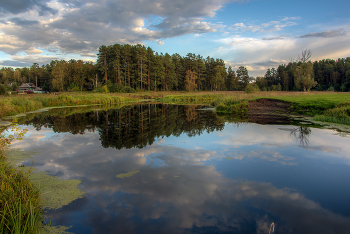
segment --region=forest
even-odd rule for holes
[[[141,45],[115,44],[108,46],[100,46],[96,63],[72,59],[68,61],[62,60],[53,60],[48,64],[40,66],[36,62],[30,67],[17,68],[5,67],[0,68],[1,87],[3,94],[7,90],[16,90],[21,83],[32,83],[46,91],[54,92],[61,91],[84,91],[107,92],[174,91],[222,91],[245,90],[248,84],[257,90],[266,91],[305,91],[310,90],[325,91],[341,91],[346,92],[350,91],[350,58],[328,59],[310,62],[311,55],[310,51],[294,61],[267,70],[264,76],[253,77],[249,76],[247,68],[240,66],[236,71],[231,67],[226,68],[225,63],[222,59],[207,57],[190,53],[183,57],[176,53],[172,55],[154,52],[151,48]]]

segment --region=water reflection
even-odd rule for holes
[[[295,138],[299,141],[301,146],[303,147],[307,147],[309,143],[309,136],[310,136],[312,131],[310,127],[301,126],[297,126],[297,127],[285,129],[284,130],[290,131],[290,136]]]
[[[32,125],[39,131],[42,127],[51,128],[57,133],[66,132],[74,134],[84,134],[86,130],[90,132],[99,132],[102,146],[107,147],[111,147],[119,149],[136,147],[141,148],[152,144],[157,138],[171,135],[178,136],[185,133],[190,137],[200,135],[205,132],[219,131],[223,129],[225,124],[225,119],[217,116],[213,111],[200,112],[196,111],[199,107],[194,105],[190,106],[180,106],[164,104],[140,104],[136,105],[104,111],[97,111],[82,113],[78,113],[66,116],[49,114],[45,113],[40,115],[30,115],[19,120],[19,124]]]
[[[81,187],[88,195],[58,210],[47,212],[47,218],[55,225],[73,226],[70,231],[77,233],[268,233],[272,221],[276,224],[275,233],[347,233],[350,228],[350,205],[348,201],[350,174],[350,166],[348,139],[333,135],[333,131],[314,129],[309,129],[293,126],[271,126],[252,124],[226,124],[223,118],[217,117],[215,113],[195,111],[194,107],[162,105],[150,107],[146,104],[123,108],[119,110],[99,111],[77,114],[78,117],[68,116],[64,118],[57,116],[33,117],[27,124],[33,123],[34,127],[28,126],[28,137],[13,145],[28,150],[40,148],[42,153],[35,157],[34,165],[39,169],[63,179],[78,179],[82,181]],[[299,147],[300,136],[307,139],[308,148]],[[122,179],[115,176],[138,170],[132,176]],[[21,163],[30,165],[30,161]]]

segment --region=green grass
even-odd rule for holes
[[[325,122],[337,123],[350,125],[350,93],[320,92],[259,92],[252,94],[246,94],[238,93],[235,95],[229,95],[216,99],[213,103],[217,110],[221,112],[231,113],[235,115],[236,113],[243,114],[239,112],[246,110],[245,105],[248,101],[264,98],[275,99],[289,102],[291,104],[290,113],[293,114],[298,114],[311,116],[315,116],[313,120]]]
[[[86,105],[101,104],[105,105],[110,104],[116,104],[125,102],[133,100],[129,96],[125,95],[106,94],[86,93],[68,93],[66,94],[61,94],[57,96],[44,94],[26,95],[14,96],[10,97],[8,96],[0,98],[0,118],[6,116],[14,115],[31,111],[37,110],[45,107],[66,106]]]
[[[166,102],[173,102],[178,104],[193,103],[207,104],[212,102],[212,101],[222,97],[224,95],[222,94],[203,94],[200,93],[196,94],[189,94],[183,95],[185,94],[177,95],[166,95],[160,98],[157,98],[157,101]]]
[[[337,105],[335,108],[326,110],[322,115],[317,115],[312,119],[316,121],[327,122],[336,123],[350,125],[350,103],[348,102],[342,102],[344,103],[337,104]]]
[[[19,234],[26,233],[35,233],[42,228],[42,213],[40,195],[40,191],[29,179],[30,172],[24,173],[13,166],[2,156],[0,159],[0,234],[11,233]]]

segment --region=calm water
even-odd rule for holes
[[[262,125],[251,123],[229,123],[223,118],[210,111],[196,111],[200,107],[145,104],[107,111],[97,110],[91,112],[68,115],[74,109],[64,109],[57,113],[46,113],[29,116],[19,121],[29,130],[25,139],[14,144],[26,150],[40,149],[40,154],[35,156],[34,167],[63,179],[81,179],[80,189],[86,192],[85,196],[57,210],[47,211],[46,217],[54,225],[73,226],[68,231],[75,233],[269,233],[271,222],[275,223],[275,233],[350,233],[350,139],[334,131],[289,125]],[[139,171],[134,175],[122,179],[115,176],[134,171]],[[29,159],[24,165],[31,165]]]

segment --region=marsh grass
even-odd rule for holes
[[[11,233],[21,234],[24,233],[36,233],[41,227],[42,217],[42,213],[40,196],[40,192],[37,186],[34,185],[29,179],[30,171],[24,173],[13,166],[3,157],[0,160],[0,234]]]
[[[29,178],[31,172],[30,168],[26,173],[23,172],[8,161],[5,154],[13,140],[21,140],[27,130],[22,130],[17,126],[17,122],[15,119],[11,129],[12,134],[6,135],[2,132],[0,135],[0,234],[11,233],[19,234],[26,233],[36,233],[39,228],[41,228],[42,216],[40,193],[39,188],[31,182]]]
[[[346,101],[346,102],[339,103],[335,108],[324,111],[324,114],[320,115],[317,115],[312,119],[316,121],[327,122],[336,123],[350,125],[350,102]]]
[[[103,94],[89,93],[68,93],[66,94],[54,95],[42,94],[14,96],[12,97],[6,96],[0,98],[0,118],[6,116],[14,115],[19,113],[23,113],[40,109],[45,107],[66,106],[86,105],[99,104],[107,105],[120,103],[130,101],[133,99],[126,95]]]

